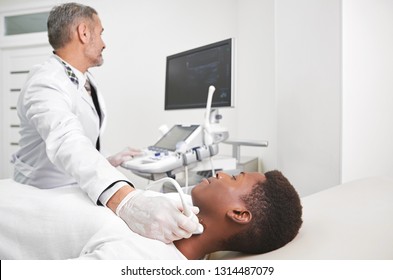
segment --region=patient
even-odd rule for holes
[[[241,173],[237,176],[230,176],[224,173],[217,173],[216,178],[205,179],[192,190],[192,199],[194,204],[200,208],[199,218],[205,229],[202,235],[195,235],[188,239],[176,241],[176,245],[185,256],[190,259],[198,259],[209,253],[226,250],[248,253],[265,253],[281,247],[291,241],[297,234],[302,222],[302,209],[298,194],[286,178],[278,171],[271,171],[263,174],[255,172],[251,173]]]
[[[94,205],[80,189],[72,187],[48,190],[43,190],[12,182],[12,187],[0,185],[0,259],[68,259],[72,258],[89,259],[200,259],[211,252],[227,250],[249,253],[264,253],[284,246],[296,236],[302,223],[302,209],[297,191],[279,171],[271,171],[264,174],[258,173],[242,173],[237,176],[232,176],[219,172],[216,177],[202,180],[192,191],[192,202],[201,209],[198,216],[205,229],[202,235],[194,235],[188,239],[179,240],[171,244],[166,244],[156,240],[148,239],[130,231],[126,224],[120,219],[112,214],[107,208]],[[14,192],[16,186],[19,190]]]

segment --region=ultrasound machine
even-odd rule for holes
[[[193,173],[204,173],[198,177],[207,177],[214,176],[215,171],[221,170],[238,172],[239,163],[246,165],[240,162],[240,146],[252,146],[267,147],[267,141],[257,142],[242,141],[236,140],[226,141],[229,136],[228,130],[219,124],[221,117],[218,113],[218,107],[234,107],[234,88],[233,84],[234,66],[234,42],[232,38],[172,55],[167,56],[165,92],[165,110],[188,109],[205,108],[204,123],[200,124],[189,125],[177,124],[171,128],[153,145],[144,149],[142,155],[123,163],[122,167],[130,170],[135,174],[147,179],[155,181],[167,177],[179,179],[184,173],[187,187],[188,169],[192,169]],[[233,154],[231,158],[218,155],[219,143],[231,144],[233,148]],[[247,165],[254,170],[258,170],[258,159],[254,157]],[[241,171],[250,171],[245,168],[242,167]],[[196,176],[193,180],[201,179]]]
[[[143,149],[143,154],[123,163],[122,167],[130,170],[135,174],[150,180],[156,180],[165,177],[174,177],[175,174],[181,172],[186,168],[195,166],[196,164],[212,157],[218,154],[218,144],[226,140],[229,135],[228,131],[223,127],[219,125],[215,114],[215,110],[211,111],[211,102],[213,94],[215,90],[214,86],[209,87],[207,106],[205,116],[205,121],[203,125],[185,125],[179,124],[175,125],[160,138],[155,144]]]

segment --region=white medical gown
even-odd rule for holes
[[[16,181],[41,188],[52,188],[77,183],[95,203],[104,190],[115,181],[123,180],[127,181],[127,177],[111,165],[95,148],[97,139],[105,125],[105,106],[104,101],[98,89],[97,94],[101,108],[102,124],[100,129],[100,121],[91,97],[84,88],[86,76],[74,68],[74,72],[79,81],[78,85],[74,84],[67,75],[64,66],[59,57],[53,55],[45,63],[33,67],[20,94],[17,106],[21,129],[20,148],[13,156],[15,171],[14,177]],[[87,73],[90,82],[96,89],[96,83],[91,75]]]
[[[82,190],[75,186],[43,190],[29,186],[20,184],[10,179],[0,180],[0,259],[20,259],[24,260],[31,259],[39,260],[60,259],[107,259],[111,260],[126,259],[136,259],[141,260],[152,259],[156,260],[163,259],[169,260],[180,259],[186,259],[173,244],[166,244],[159,241],[146,238],[132,232],[124,222],[107,208],[94,205]]]

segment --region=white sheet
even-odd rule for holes
[[[386,259],[393,260],[393,180],[388,178],[368,178],[343,184],[309,196],[302,199],[303,211],[303,225],[298,236],[291,242],[282,248],[266,254],[247,256],[239,253],[229,252],[214,253],[210,258],[229,259],[318,259],[326,260],[331,259],[362,259],[366,260],[375,259],[379,260]]]
[[[77,187],[67,187],[45,190],[17,183],[10,179],[0,181],[0,259],[68,259],[72,258],[93,259],[186,259],[173,244],[165,244],[159,241],[148,239],[133,233],[122,220],[115,215],[107,208],[94,205],[88,197]]]

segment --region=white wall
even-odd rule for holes
[[[178,0],[158,1],[119,1],[115,2],[120,8],[114,14],[113,9],[108,9],[108,3],[99,0],[93,6],[98,10],[105,29],[104,38],[107,44],[107,48],[104,52],[105,64],[100,68],[93,69],[106,97],[110,118],[108,124],[104,141],[114,151],[122,148],[127,145],[138,147],[143,147],[154,143],[159,135],[158,128],[163,124],[171,125],[177,123],[202,123],[204,110],[164,111],[165,65],[166,56],[182,51],[231,37],[236,37],[237,26],[236,15],[237,1],[218,0],[214,1],[184,1]],[[224,116],[223,123],[232,131],[236,129],[236,109],[223,109],[222,112]]]
[[[383,175],[393,177],[393,61],[393,0],[343,0],[343,135],[342,139],[343,153],[342,162],[343,170],[342,174],[344,182],[358,178]]]
[[[299,190],[301,195],[306,195],[336,185],[340,183],[340,151],[341,129],[341,21],[341,0],[300,0],[296,1],[288,0],[275,0],[276,67],[277,125],[278,134],[277,139],[278,168],[288,177]]]
[[[235,137],[240,138],[264,140],[268,140],[270,145],[266,148],[252,148],[243,147],[241,151],[241,155],[256,156],[262,158],[261,167],[264,171],[273,169],[277,169],[277,124],[276,101],[274,79],[275,59],[274,54],[275,50],[274,33],[274,1],[268,0],[239,0],[238,15],[238,29],[237,36],[238,42],[237,79],[238,89],[236,97],[237,119],[236,118],[237,130],[233,133]]]

